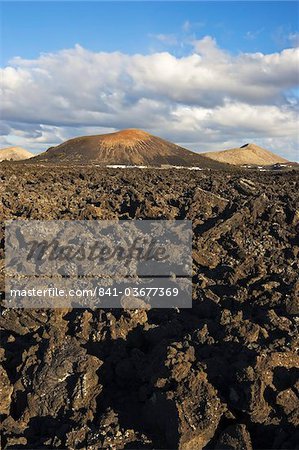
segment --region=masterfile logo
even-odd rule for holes
[[[123,299],[132,298],[142,300],[139,307],[191,307],[192,287],[192,225],[189,221],[44,221],[10,221],[6,223],[5,242],[6,303],[7,307],[64,307],[68,306],[79,307],[123,307]]]

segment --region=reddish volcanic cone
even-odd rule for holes
[[[138,129],[127,129],[118,132],[107,134],[91,136],[85,136],[71,139],[55,147],[50,148],[45,152],[32,159],[31,162],[49,163],[80,164],[115,165],[132,165],[155,166],[168,165],[191,166],[198,166],[204,168],[222,168],[224,165],[165,140]]]

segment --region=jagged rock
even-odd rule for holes
[[[276,403],[283,408],[284,412],[288,415],[292,413],[295,409],[298,413],[299,409],[299,399],[295,392],[291,389],[286,389],[286,390],[279,392],[276,398]]]
[[[5,370],[1,365],[0,367],[0,408],[1,414],[5,415],[9,415],[10,409],[11,400],[11,396],[13,391],[13,385],[11,384],[9,379]]]
[[[270,392],[277,397],[278,405],[284,404],[286,387],[293,387],[298,378],[299,370],[299,356],[294,352],[275,352],[266,356],[265,354],[257,357],[255,366],[252,375],[248,372],[245,379],[250,380],[249,390],[247,390],[248,400],[246,407],[253,423],[279,423],[281,420],[281,414],[280,410],[274,408],[274,404],[268,400],[271,398]],[[296,405],[297,397],[295,394],[290,399],[289,409],[291,407],[291,403]],[[237,391],[241,394],[241,388]]]
[[[223,431],[215,446],[215,450],[252,450],[252,447],[250,435],[246,428],[247,427],[243,424],[239,425],[234,425],[227,428]]]
[[[250,180],[242,178],[235,184],[236,189],[243,194],[250,195],[250,194],[254,194],[256,191],[256,187],[255,183]]]
[[[158,428],[164,439],[168,448],[178,448],[181,450],[202,450],[214,435],[225,408],[221,403],[214,388],[208,382],[204,373],[198,372],[199,373],[192,372],[185,382],[180,382],[175,391],[160,392],[158,391],[154,392],[145,407],[145,412],[146,422]]]
[[[292,291],[291,296],[286,302],[286,310],[288,314],[293,315],[298,315],[299,313],[299,282],[296,282],[294,286]]]

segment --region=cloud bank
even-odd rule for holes
[[[235,56],[218,47],[213,37],[207,36],[202,39],[193,41],[192,53],[180,58],[168,52],[129,55],[118,52],[109,53],[89,51],[78,45],[74,48],[40,55],[38,59],[28,60],[17,57],[10,61],[9,65],[1,70],[1,85],[2,117],[0,146],[19,144],[31,150],[41,151],[66,139],[77,135],[102,133],[130,127],[141,128],[197,151],[217,150],[241,145],[250,140],[277,151],[287,158],[298,160],[298,97],[297,93],[299,48],[290,48],[274,54],[246,53]]]

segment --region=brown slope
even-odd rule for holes
[[[11,146],[13,147],[9,147],[1,149],[0,150],[0,161],[9,160],[13,160],[15,161],[20,160],[24,160],[30,158],[34,156],[34,154],[21,147],[15,146],[16,147]]]
[[[246,144],[239,148],[235,148],[223,151],[202,153],[200,154],[211,159],[215,161],[226,163],[234,165],[266,165],[270,165],[278,163],[285,163],[289,161],[265,149],[254,144]]]
[[[32,159],[30,162],[42,163],[85,164],[114,165],[120,164],[125,165],[136,165],[155,166],[166,165],[197,166],[205,168],[223,168],[223,164],[217,162],[160,138],[152,135],[141,130],[133,129],[128,129],[117,132],[108,134],[91,136],[85,136],[71,139],[55,147],[50,148],[45,152]]]

